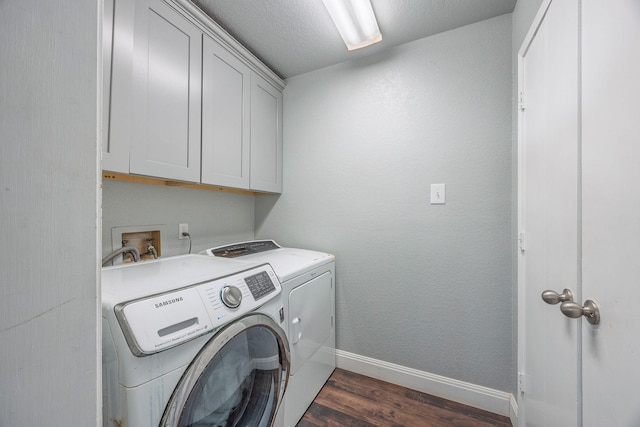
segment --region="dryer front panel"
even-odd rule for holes
[[[330,272],[326,272],[321,275],[292,290],[289,295],[289,334],[292,356],[292,367],[291,374],[294,375],[306,361],[320,350],[331,337],[334,329],[333,320],[333,277]]]

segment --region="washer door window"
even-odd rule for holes
[[[219,331],[203,348],[185,372],[169,401],[160,425],[169,427],[242,426],[271,427],[278,408],[285,390],[289,374],[289,346],[283,330],[270,317],[260,314],[252,314],[228,325]]]

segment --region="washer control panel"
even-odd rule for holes
[[[219,257],[230,258],[240,257],[242,256],[249,255],[281,248],[274,240],[263,240],[261,241],[249,241],[211,248],[205,251],[201,252],[207,255]]]
[[[149,355],[175,346],[205,334],[213,332],[235,319],[258,308],[281,292],[281,284],[269,263],[259,266],[223,277],[214,278],[172,291],[118,304],[115,308],[115,313],[132,353],[138,356]]]

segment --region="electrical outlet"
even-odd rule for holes
[[[180,223],[179,226],[179,239],[186,239],[187,237],[188,236],[184,235],[185,233],[188,234],[188,224],[186,223]]]

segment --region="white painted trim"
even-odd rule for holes
[[[517,374],[525,374],[526,330],[526,303],[524,291],[526,260],[522,251],[518,249],[517,262],[517,306],[518,326],[517,349]],[[523,118],[524,110],[517,108],[517,154],[518,158],[517,173],[518,178],[517,187],[517,226],[518,234],[524,233],[526,238],[523,197],[525,185],[524,135]],[[553,0],[543,0],[517,54],[517,73],[518,77],[517,88],[518,101],[524,90],[524,63],[525,57],[536,35]],[[516,418],[517,423],[512,425],[525,425],[526,410],[523,400],[523,395],[520,391],[520,379],[518,379],[517,401],[515,403],[516,410],[522,410],[521,416]],[[527,94],[524,92],[524,107],[526,111]]]
[[[337,367],[391,383],[470,406],[501,415],[510,417],[513,425],[517,425],[517,404],[512,394],[505,392],[410,368],[336,349],[336,363]]]
[[[101,269],[102,233],[102,180],[103,112],[103,81],[104,77],[103,58],[103,48],[104,0],[97,0],[96,5],[97,22],[96,47],[96,121],[95,160],[96,208],[95,250],[94,271],[96,280],[95,285],[96,298],[95,303],[96,340],[95,344],[96,356],[95,360],[96,372],[95,383],[97,387],[95,399],[96,417],[96,427],[103,426],[103,413],[101,409],[103,404],[103,390],[102,383],[103,379],[102,364],[102,306]]]
[[[543,0],[534,19],[520,48],[518,53],[518,57],[521,58],[525,56],[527,51],[531,44],[545,16],[550,5],[553,0]]]
[[[524,310],[526,302],[524,298],[524,291],[523,287],[524,281],[525,259],[521,250],[517,250],[517,299],[518,333],[517,342],[517,374],[524,372],[525,362],[525,321]],[[523,112],[518,108],[517,127],[517,154],[518,160],[517,173],[518,177],[517,188],[517,227],[518,233],[526,233],[523,227],[524,221],[524,209],[522,197],[524,193],[524,171],[523,138]],[[518,65],[518,98],[524,89],[524,55],[530,43],[528,35],[517,57]],[[520,386],[520,382],[518,379],[518,403],[522,403],[522,395],[519,390]],[[525,109],[526,107],[526,93],[525,95]]]
[[[518,405],[516,397],[512,395],[510,395],[510,410],[509,417],[511,421],[512,426],[517,426],[518,424]]]

